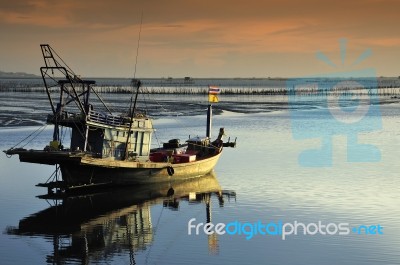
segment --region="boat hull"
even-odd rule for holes
[[[85,185],[90,184],[108,184],[117,186],[155,183],[178,180],[182,180],[199,177],[208,174],[213,170],[221,155],[222,151],[210,157],[203,158],[193,162],[181,163],[155,162],[148,161],[144,162],[130,161],[122,161],[89,157],[81,153],[59,152],[52,152],[29,150],[13,150],[7,154],[18,154],[21,162],[25,162],[52,165],[59,165],[61,172],[63,182],[68,187]]]
[[[108,183],[114,185],[130,185],[156,183],[177,180],[182,180],[199,177],[210,173],[214,168],[218,161],[220,154],[197,161],[188,163],[173,164],[161,163],[143,163],[138,166],[140,167],[112,167],[108,166],[78,163],[64,163],[60,164],[63,181],[69,186],[88,184],[103,184]]]

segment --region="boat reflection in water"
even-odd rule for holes
[[[42,236],[46,238],[52,238],[54,247],[53,254],[47,256],[47,262],[57,264],[72,260],[84,264],[111,258],[115,255],[128,254],[131,262],[135,264],[134,257],[135,251],[146,249],[154,241],[154,234],[150,210],[152,205],[162,204],[166,208],[177,210],[180,201],[185,200],[192,202],[205,204],[206,213],[203,220],[211,223],[211,196],[217,196],[220,208],[222,207],[226,198],[236,197],[233,191],[222,191],[214,173],[205,176],[178,182],[172,182],[99,191],[95,191],[91,193],[67,195],[50,194],[38,197],[53,202],[53,206],[20,220],[18,228],[12,227],[7,228],[7,234],[26,236]],[[218,239],[215,234],[208,237],[209,250],[211,254],[218,251]]]

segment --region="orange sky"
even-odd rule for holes
[[[344,1],[306,0],[302,1],[294,0],[237,1],[233,0],[116,0],[112,1],[90,0],[67,0],[63,1],[45,0],[20,0],[16,1],[0,0],[0,28],[1,32],[0,53],[0,71],[12,72],[21,71],[38,74],[42,62],[39,44],[48,42],[78,75],[94,77],[129,77],[133,76],[141,12],[143,11],[143,22],[136,77],[143,77],[296,77],[361,69],[373,67],[380,76],[400,76],[400,0],[350,0]],[[341,62],[339,43],[340,38],[347,38],[347,50],[345,63]],[[353,62],[367,49],[372,49],[372,55],[354,67]],[[323,52],[337,67],[331,66],[316,58],[317,51]]]

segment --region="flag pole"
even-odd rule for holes
[[[218,94],[220,93],[220,89],[217,87],[208,85],[208,101],[207,120],[207,124],[206,137],[211,138],[212,117],[212,103],[217,103],[218,101],[217,93]]]
[[[210,138],[211,136],[212,117],[212,105],[213,104],[209,103],[207,113],[207,122],[206,137]]]

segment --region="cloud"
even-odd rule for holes
[[[27,46],[34,48],[40,42],[54,43],[65,54],[74,54],[73,60],[86,66],[92,60],[91,72],[95,64],[98,69],[114,57],[116,67],[127,67],[135,57],[141,15],[143,12],[143,19],[140,54],[140,58],[153,66],[157,64],[171,68],[186,70],[191,66],[198,71],[226,66],[249,57],[257,64],[268,63],[268,58],[274,57],[275,63],[279,63],[278,56],[284,61],[288,58],[314,58],[313,54],[319,49],[328,55],[336,55],[338,47],[338,39],[345,37],[349,39],[349,47],[354,53],[358,54],[367,48],[374,50],[386,49],[391,50],[399,49],[398,13],[400,2],[392,0],[351,0],[344,2],[337,2],[325,0],[305,0],[301,1],[281,0],[258,1],[254,0],[241,1],[213,0],[192,1],[174,0],[125,0],[103,1],[91,0],[81,1],[21,0],[16,3],[10,2],[0,3],[0,28],[7,37],[0,45],[3,50],[14,51],[14,55],[2,54],[0,58],[11,65],[13,60],[26,51]],[[301,70],[314,68],[310,61],[306,60]],[[394,60],[388,64],[396,64]]]

